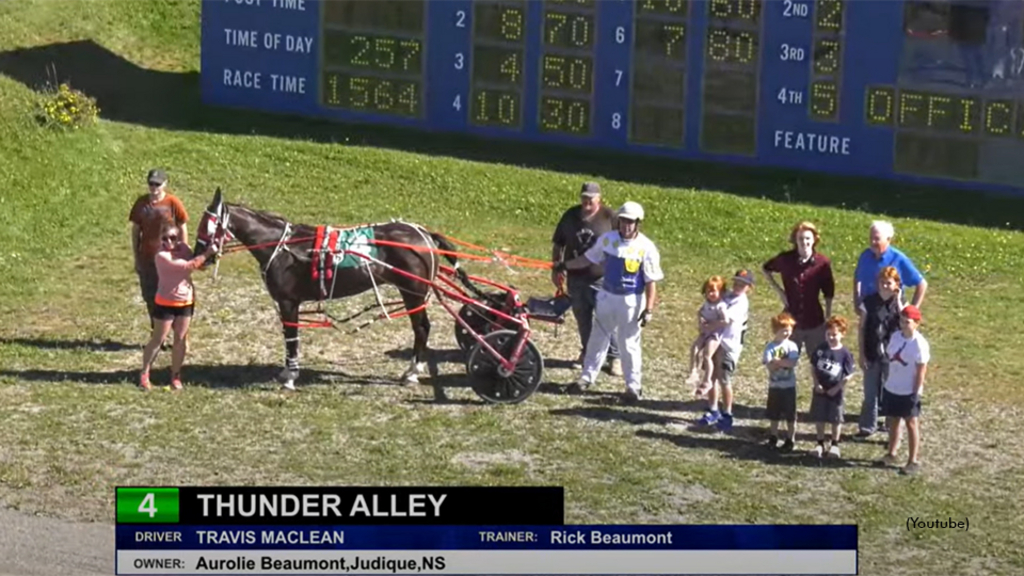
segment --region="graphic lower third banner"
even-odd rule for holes
[[[117,574],[268,574],[351,574],[582,575],[784,574],[857,575],[857,526],[747,525],[728,526],[612,525],[518,526],[241,526],[127,525],[117,525]]]

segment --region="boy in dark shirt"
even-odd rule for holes
[[[854,358],[842,341],[848,329],[848,322],[844,317],[832,316],[826,322],[826,341],[817,347],[810,355],[814,385],[810,411],[810,420],[816,423],[817,444],[812,453],[819,458],[825,453],[824,442],[825,424],[831,424],[831,442],[828,452],[829,456],[838,458],[840,454],[839,446],[844,415],[844,407],[843,394],[846,383],[855,371]]]
[[[859,334],[860,366],[863,371],[864,391],[864,399],[859,420],[858,438],[867,438],[876,431],[884,431],[878,424],[879,409],[881,405],[882,386],[888,372],[888,363],[885,349],[891,336],[899,330],[899,315],[902,308],[901,293],[901,279],[897,268],[889,266],[882,269],[878,276],[878,291],[864,298],[861,304]]]

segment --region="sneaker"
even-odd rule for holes
[[[699,423],[707,426],[711,426],[717,423],[721,418],[721,413],[716,410],[712,411],[708,411],[700,420]]]
[[[785,453],[790,453],[794,451],[795,445],[793,439],[786,439],[782,446],[781,451]]]
[[[140,374],[139,388],[145,391],[150,391],[152,388],[148,372]]]
[[[637,390],[628,387],[624,395],[624,399],[628,402],[634,402],[642,400],[642,389],[637,389]]]
[[[878,465],[886,467],[892,467],[896,465],[897,461],[896,456],[887,454],[876,462]]]
[[[899,472],[902,475],[913,475],[917,474],[920,468],[920,464],[917,462],[910,462],[900,469]]]
[[[829,457],[834,458],[839,458],[841,453],[838,445],[832,444],[829,449],[828,453]]]
[[[765,443],[765,446],[773,450],[777,448],[778,444],[778,439],[775,435],[770,435]]]
[[[171,384],[171,389],[175,391],[179,391],[183,389],[183,385],[178,375],[172,377]]]
[[[822,458],[824,451],[824,447],[822,443],[819,443],[811,452],[812,456],[818,458]]]
[[[574,394],[581,394],[587,390],[591,384],[585,379],[581,377],[575,382],[569,386],[569,393]]]
[[[577,358],[572,363],[572,368],[577,369],[581,369],[583,365],[585,356],[585,352],[581,352]]]
[[[861,429],[853,436],[858,439],[865,439],[870,437],[873,433],[873,432]]]
[[[608,373],[612,376],[622,376],[623,372],[620,358],[614,358],[609,362],[608,369]]]
[[[720,418],[716,425],[719,430],[727,433],[732,431],[733,421],[733,416],[730,414],[722,413]]]

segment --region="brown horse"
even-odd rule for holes
[[[416,383],[425,368],[430,325],[425,306],[440,265],[437,249],[453,251],[452,245],[444,238],[412,223],[394,222],[367,226],[372,232],[373,260],[359,260],[359,264],[335,268],[332,279],[323,284],[313,276],[313,254],[317,227],[292,223],[279,216],[224,201],[219,187],[198,226],[195,250],[199,254],[212,241],[222,246],[227,239],[234,238],[246,246],[258,262],[268,292],[277,305],[283,329],[286,354],[284,368],[278,377],[287,389],[294,390],[294,383],[299,377],[299,339],[298,328],[300,305],[305,302],[345,298],[388,284],[399,289],[414,332],[413,358],[402,378],[406,384]],[[374,244],[373,240],[419,247],[420,249]],[[446,253],[445,257],[458,271],[458,259]],[[396,269],[425,280],[421,281],[401,274]],[[334,258],[340,261],[345,255],[337,253]]]

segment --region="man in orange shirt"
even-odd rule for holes
[[[135,269],[139,279],[143,299],[146,304],[152,327],[153,321],[154,301],[158,286],[158,275],[154,258],[161,247],[161,230],[166,226],[173,225],[179,228],[182,242],[188,245],[187,228],[188,216],[184,206],[178,198],[166,191],[167,175],[163,170],[154,169],[149,171],[147,178],[149,192],[139,197],[133,205],[129,215],[129,220],[132,224],[132,246],[135,262]]]

